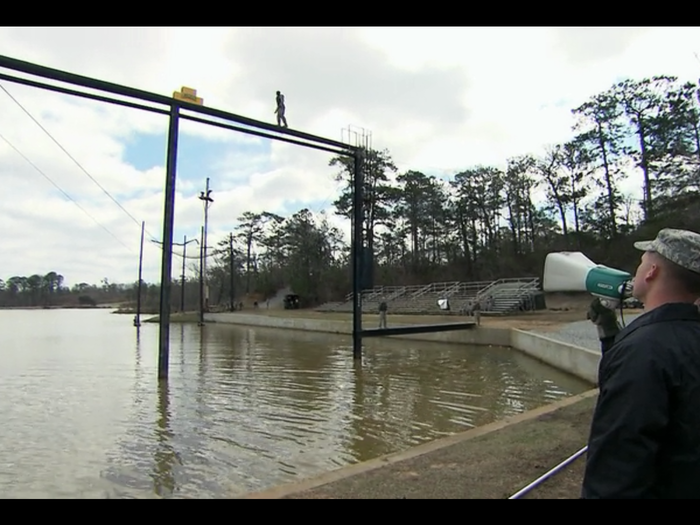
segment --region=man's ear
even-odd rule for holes
[[[648,281],[652,281],[658,278],[660,271],[660,266],[656,263],[652,263],[649,269],[646,273],[645,276],[645,280]]]

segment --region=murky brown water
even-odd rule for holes
[[[49,311],[0,311],[0,496],[7,498],[223,497],[265,488],[396,451],[514,414],[587,390],[591,386],[509,349],[454,346],[375,338],[366,341],[363,367],[353,366],[350,337],[217,325],[174,325],[171,329],[171,373],[167,388],[157,387],[157,325],[143,325],[138,343],[131,316],[114,315],[106,311],[53,310]]]

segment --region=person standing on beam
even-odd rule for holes
[[[275,112],[277,115],[277,125],[280,126],[288,127],[287,121],[285,115],[285,109],[286,111],[285,102],[285,97],[280,91],[276,91],[276,108]]]

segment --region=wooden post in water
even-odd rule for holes
[[[145,221],[142,221],[141,236],[140,246],[139,265],[138,273],[137,296],[137,301],[136,316],[134,322],[134,326],[137,327],[137,331],[141,324],[140,322],[141,308],[141,301],[142,279],[142,265],[143,255],[144,241]]]

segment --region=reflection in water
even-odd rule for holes
[[[137,332],[136,336],[135,355],[136,356],[135,363],[136,365],[135,372],[137,375],[141,365],[141,346],[140,333],[140,329],[138,329]]]
[[[353,360],[353,393],[352,402],[350,406],[351,412],[352,430],[349,434],[348,448],[355,451],[363,450],[363,434],[362,423],[365,419],[364,401],[365,397],[364,383],[365,385],[364,367],[362,362]]]
[[[157,380],[158,325],[144,324],[134,337],[129,317],[97,311],[51,310],[36,312],[0,311],[0,476],[0,492],[7,497],[113,497],[126,498],[219,497],[257,490],[392,452],[493,421],[586,390],[591,386],[510,349],[468,347],[376,338],[366,341],[363,364],[354,363],[349,337],[219,325],[172,325],[170,354],[180,356],[166,383]]]
[[[183,324],[178,325],[180,336],[180,363],[181,367],[180,369],[181,373],[182,373],[185,362],[185,325]]]
[[[158,380],[158,417],[156,425],[157,447],[154,456],[154,470],[152,476],[154,487],[154,492],[161,497],[172,495],[175,489],[175,481],[174,470],[175,466],[182,464],[178,455],[171,444],[173,433],[170,427],[169,386],[167,380]]]

